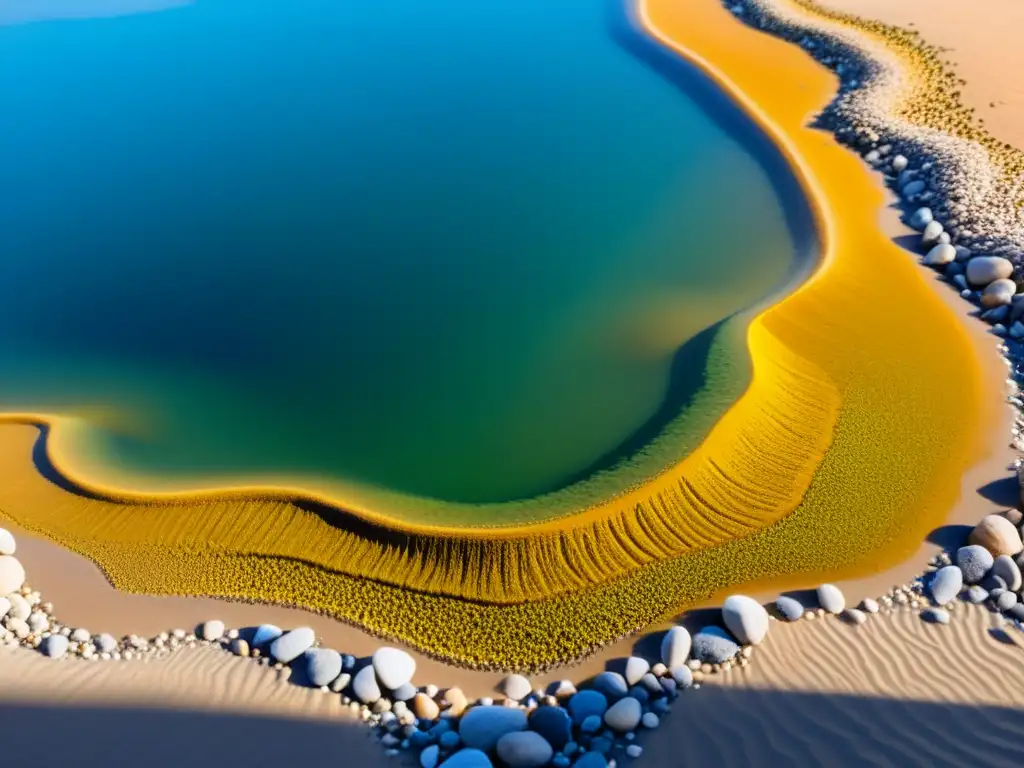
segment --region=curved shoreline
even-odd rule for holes
[[[873,187],[864,183],[864,172],[842,150],[805,127],[806,111],[785,113],[785,130],[813,147],[815,157],[842,167],[825,196],[831,195],[838,180],[848,182],[866,197],[858,203],[860,220],[870,215],[870,232],[848,242],[841,236],[830,241],[843,252],[844,273],[837,275],[838,258],[795,293],[760,316],[748,331],[754,359],[790,355],[789,364],[804,367],[801,376],[790,370],[783,408],[769,398],[754,407],[768,409],[769,421],[795,412],[806,420],[796,442],[829,440],[833,432],[820,429],[820,398],[807,396],[809,385],[832,387],[831,374],[806,375],[808,360],[777,336],[822,354],[850,398],[834,405],[844,458],[826,455],[821,471],[805,476],[811,488],[800,507],[775,525],[718,547],[703,546],[665,560],[647,526],[665,524],[663,509],[655,506],[636,530],[639,539],[610,530],[573,552],[583,556],[601,555],[599,541],[616,541],[629,555],[613,567],[635,568],[649,557],[649,564],[601,587],[575,592],[600,580],[604,564],[595,562],[574,572],[563,588],[573,596],[504,605],[471,604],[437,595],[409,594],[409,581],[397,587],[347,580],[342,573],[296,571],[297,565],[266,557],[277,588],[259,593],[267,600],[304,605],[358,623],[379,635],[397,637],[427,651],[468,665],[536,668],[589,654],[594,647],[629,633],[731,584],[800,574],[809,580],[822,571],[851,572],[894,557],[946,510],[957,490],[949,483],[936,489],[935,477],[958,476],[978,447],[963,413],[952,414],[923,399],[927,385],[901,371],[902,345],[921,338],[922,361],[915,375],[960,383],[965,394],[980,390],[979,374],[969,366],[973,351],[957,334],[956,325],[912,266],[893,264],[888,280],[902,283],[907,294],[894,299],[891,286],[864,285],[851,261],[883,260],[873,253],[858,254],[850,251],[861,239],[885,253],[898,250],[875,232]],[[115,585],[135,591],[181,591],[181,584],[200,584],[189,570],[202,566],[199,552],[175,550],[171,561],[155,547],[116,548],[106,540],[101,560]],[[834,346],[865,344],[872,319],[859,303],[876,300],[897,327],[877,343],[876,371],[851,370],[852,361],[836,355]],[[876,437],[879,430],[893,434],[960,436],[957,455],[943,454],[923,468],[920,459],[929,454],[922,446],[862,440]],[[512,553],[511,561],[477,554],[457,561],[460,578],[464,563],[532,563],[559,570],[569,542],[557,536],[550,541],[550,556],[537,549]],[[239,597],[237,567],[256,568],[256,556],[243,566],[218,544],[220,572],[207,575],[197,593]],[[417,615],[443,616],[455,627],[475,627],[475,636],[421,638],[409,634],[411,623]],[[765,469],[766,451],[755,467],[731,450],[748,425],[739,424],[737,435],[720,435],[716,447],[734,477]],[[773,55],[807,71],[784,43],[750,38],[748,56]],[[742,34],[730,26],[727,30],[707,28],[694,44],[707,50]],[[524,575],[515,567],[487,575],[488,584],[471,583],[472,591],[496,585],[508,595],[507,580]],[[309,598],[329,592],[384,613],[353,612],[335,598],[312,606]],[[436,570],[451,564],[452,549],[443,551],[416,551]],[[146,574],[160,562],[178,579],[177,587]],[[708,3],[697,11],[719,26],[725,11]],[[815,70],[811,79],[823,93],[833,93],[832,80]],[[100,544],[68,538],[64,543],[86,554]],[[725,492],[746,507],[755,496],[727,486]],[[947,328],[954,343],[941,344],[924,333]],[[865,475],[873,486],[868,511],[857,501],[866,492]],[[306,591],[289,594],[279,584],[286,577]],[[488,637],[501,631],[509,644],[497,649]],[[545,645],[523,648],[525,637],[543,637]],[[721,486],[724,472],[718,468],[705,478]],[[912,503],[925,508],[910,521],[906,506]],[[922,400],[921,413],[906,414],[907,404]],[[541,581],[541,595],[561,592]],[[792,471],[792,457],[783,457],[779,467]],[[816,101],[815,94],[803,94],[802,106]],[[820,296],[822,284],[830,287],[827,302]],[[777,449],[774,432],[764,445]],[[393,579],[392,559],[382,565]],[[24,529],[40,530],[13,516]],[[678,530],[668,530],[671,540],[678,542]],[[0,495],[0,507],[9,510],[11,505]],[[405,557],[413,548],[388,554]]]

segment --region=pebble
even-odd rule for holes
[[[496,752],[501,761],[510,768],[540,768],[549,763],[553,756],[553,748],[544,737],[537,733],[530,731],[522,731],[504,734],[497,742]]]
[[[787,596],[779,596],[775,602],[775,606],[782,617],[791,622],[800,620],[804,613],[804,608],[800,602],[794,598]]]
[[[632,744],[627,746],[625,751],[628,756],[635,759],[640,757],[643,753],[643,748],[636,744]]]
[[[223,621],[217,620],[210,620],[205,622],[200,626],[200,630],[198,634],[201,639],[208,641],[218,641],[223,637],[225,630],[225,625]]]
[[[930,607],[921,612],[920,616],[924,620],[930,623],[946,625],[949,623],[950,619],[949,613],[945,610],[940,608]]]
[[[964,581],[969,584],[973,584],[982,580],[994,564],[993,555],[985,548],[975,543],[958,549],[956,555],[956,563],[962,572]]]
[[[9,616],[6,620],[6,628],[19,639],[25,639],[31,633],[27,623],[23,619]]]
[[[312,647],[315,640],[315,633],[310,627],[300,627],[281,635],[271,642],[269,651],[272,658],[279,663],[287,664],[298,658],[308,649]]]
[[[560,700],[569,698],[577,692],[576,687],[571,680],[564,679],[553,683],[549,686],[549,694]]]
[[[817,598],[820,606],[829,613],[836,615],[840,614],[846,606],[844,595],[839,588],[831,584],[823,584],[817,588]]]
[[[580,731],[584,734],[592,734],[597,732],[601,729],[603,722],[603,718],[596,715],[590,715],[584,719],[580,725]]]
[[[306,676],[313,687],[327,686],[340,676],[342,669],[341,655],[336,650],[321,648],[308,648],[303,655],[305,666]]]
[[[506,677],[501,684],[501,691],[507,698],[518,702],[524,699],[532,693],[532,686],[528,678],[522,675],[517,674],[513,674]]]
[[[261,648],[271,643],[278,638],[282,636],[283,632],[278,626],[271,624],[261,624],[256,629],[251,639],[251,648]],[[180,630],[175,630],[176,637]]]
[[[16,551],[16,543],[13,534],[6,530],[7,529],[0,528],[0,555],[14,555]]]
[[[51,635],[44,638],[39,646],[39,650],[45,655],[51,658],[58,659],[65,656],[69,648],[69,642],[67,638],[61,635]]]
[[[234,655],[241,657],[248,657],[250,654],[250,648],[247,642],[241,638],[236,638],[231,641],[229,648]]]
[[[455,753],[445,760],[443,764],[444,768],[493,768],[491,761],[485,752],[472,748],[470,749],[463,749]]]
[[[693,653],[696,658],[703,662],[714,664],[720,664],[736,655],[739,651],[739,647],[723,628],[713,626],[704,628],[693,637]]]
[[[693,683],[693,672],[687,665],[677,665],[670,670],[672,679],[680,689],[685,689],[690,687]]]
[[[1002,579],[1006,584],[1008,589],[1014,592],[1020,591],[1022,586],[1022,576],[1021,571],[1015,560],[1007,554],[1001,554],[995,558],[992,569],[992,574]]]
[[[50,623],[46,614],[38,611],[33,611],[28,618],[27,623],[32,633],[37,634],[41,634],[50,630]]]
[[[610,671],[606,671],[596,675],[592,683],[595,690],[605,695],[609,701],[614,701],[626,695],[628,691],[628,687],[625,679],[621,674]]]
[[[25,572],[23,567],[19,560],[10,555],[0,555],[0,595],[6,595],[18,592],[23,587],[25,580]]]
[[[527,726],[527,716],[522,710],[499,706],[478,706],[469,710],[462,718],[459,724],[459,734],[463,743],[470,747],[487,752],[494,748],[500,738],[507,734],[525,730]]]
[[[371,705],[377,702],[381,697],[381,691],[376,678],[375,671],[372,665],[367,665],[357,673],[352,681],[352,691],[359,700],[365,704]]]
[[[681,626],[675,626],[668,630],[662,640],[660,652],[661,661],[670,669],[686,662],[692,646],[692,639],[688,630]]]
[[[646,673],[650,672],[650,664],[645,659],[636,656],[632,656],[627,659],[624,674],[625,679],[628,686],[632,686],[638,684]]]
[[[5,597],[0,597],[0,619],[1,619],[8,615],[11,609],[11,603],[9,599]]]
[[[945,605],[955,599],[962,589],[964,580],[962,570],[957,566],[951,565],[939,569],[932,575],[929,585],[930,593],[935,604],[940,606]]]
[[[984,308],[990,309],[1009,305],[1016,292],[1016,285],[1013,280],[1005,279],[997,279],[986,286],[982,292],[981,297],[981,303]]]
[[[1013,266],[1011,262],[1005,258],[992,256],[974,256],[966,262],[966,276],[968,283],[974,286],[986,286],[996,280],[1012,278]]]
[[[934,220],[933,211],[927,207],[921,207],[912,213],[908,220],[908,225],[914,230],[921,231]]]
[[[973,585],[968,588],[965,596],[967,601],[972,604],[982,604],[988,599],[989,595],[988,591],[977,585]]]
[[[861,610],[854,608],[845,608],[841,615],[844,620],[855,625],[861,625],[865,623],[867,619],[867,615]]]
[[[613,730],[619,733],[623,733],[634,730],[640,723],[642,715],[642,707],[639,701],[631,697],[625,697],[612,705],[604,715],[604,722]]]
[[[905,170],[908,165],[908,161],[906,157],[901,154],[896,154],[891,161],[891,167],[894,172],[899,173]]]
[[[909,182],[902,188],[901,193],[904,198],[909,200],[913,198],[925,191],[926,185],[924,181],[919,179],[916,179]]]
[[[879,610],[879,605],[877,601],[871,598],[865,598],[861,603],[861,609],[870,614],[876,614]]]
[[[608,709],[608,698],[598,690],[582,690],[571,697],[568,701],[567,707],[573,721],[577,725],[581,725],[588,717],[595,716],[600,719]]]
[[[994,556],[1003,555],[1014,556],[1024,551],[1024,544],[1016,527],[1007,519],[1001,515],[990,514],[986,516],[974,527],[968,538],[968,544],[982,546]]]
[[[1016,605],[1018,601],[1016,593],[1005,591],[996,598],[996,606],[1000,612],[1006,612]]]
[[[381,647],[372,655],[372,665],[381,683],[390,690],[394,690],[411,681],[416,669],[416,662],[407,652],[391,647]]]
[[[928,251],[923,260],[926,265],[931,266],[943,266],[954,262],[956,257],[956,251],[953,246],[945,243],[941,243],[934,246]]]
[[[660,724],[660,718],[653,712],[646,712],[641,719],[641,724],[648,729],[656,729]]]
[[[561,707],[555,706],[543,706],[534,710],[528,719],[529,728],[542,736],[556,749],[560,749],[570,742],[572,737],[572,719],[567,711]]]
[[[88,630],[81,628],[77,628],[69,634],[69,638],[71,641],[79,644],[88,643],[91,641],[91,635]]]
[[[769,625],[769,615],[762,605],[755,600],[745,595],[731,595],[725,601],[722,608],[722,616],[726,627],[743,645],[758,645],[768,633]]]
[[[433,720],[437,719],[440,713],[440,709],[437,703],[430,697],[423,693],[417,693],[412,701],[412,710],[418,719]]]
[[[941,242],[940,238],[944,231],[942,224],[933,220],[927,224],[922,233],[921,238],[921,246],[924,248],[930,248],[936,244]],[[955,249],[952,255],[955,259]]]
[[[452,687],[447,690],[444,697],[444,703],[447,707],[446,712],[453,716],[459,716],[464,712],[468,705],[468,701],[464,693],[457,687]]]

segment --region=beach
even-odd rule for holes
[[[850,607],[912,581],[941,551],[956,551],[978,520],[1020,503],[1009,442],[1016,412],[1005,403],[1007,369],[990,328],[947,282],[918,262],[916,235],[900,219],[895,196],[868,164],[809,123],[835,90],[838,80],[796,46],[743,25],[715,0],[644,0],[638,7],[640,21],[654,37],[722,80],[790,154],[820,205],[829,253],[808,285],[835,280],[829,311],[860,319],[869,314],[856,304],[865,295],[882,296],[878,285],[892,279],[907,306],[889,297],[886,305],[936,326],[937,337],[920,336],[921,365],[938,376],[919,381],[916,356],[891,401],[893,412],[937,395],[961,399],[934,413],[955,413],[954,448],[944,441],[894,461],[894,467],[907,472],[918,458],[943,454],[941,479],[926,471],[908,480],[934,483],[911,496],[920,511],[867,553],[829,571],[816,561],[786,574],[729,584],[699,601],[691,632],[736,591],[769,603],[783,590],[804,590],[834,579]],[[746,664],[703,676],[699,690],[683,690],[661,726],[639,734],[639,765],[864,765],[1007,765],[1024,757],[1014,726],[1024,708],[1024,631],[985,606],[957,603],[947,626],[923,621],[920,604],[868,615],[862,625],[822,613],[791,624],[777,621]],[[41,738],[55,738],[69,760],[84,751],[109,764],[126,757],[160,765],[192,760],[202,764],[242,758],[257,765],[293,758],[298,744],[310,758],[358,759],[372,765],[385,760],[383,748],[340,698],[289,683],[287,674],[213,646],[178,650],[166,658],[117,663],[53,662],[25,649],[0,648],[0,706],[19,719],[18,737],[7,746],[15,758],[29,759]],[[179,626],[190,632],[205,619],[219,618],[230,627],[310,625],[328,646],[365,658],[382,642],[350,625],[295,609],[197,598],[116,593],[94,563],[12,526],[31,585],[52,602],[63,624],[122,634],[153,635]],[[905,1],[826,0],[828,7],[920,30],[926,41],[942,46],[966,81],[962,96],[1000,140],[1024,147],[1024,98],[1013,76],[1024,58],[1009,35],[1015,10],[1009,2],[990,2],[966,24],[962,6],[944,1],[924,11]],[[538,688],[565,678],[579,682],[636,654],[654,659],[665,622],[641,634],[606,645],[575,666],[560,667],[529,677]],[[471,697],[498,695],[504,674],[454,667],[402,645],[417,662],[416,682],[460,687]],[[6,425],[0,431],[4,466],[13,477],[30,473],[35,427]],[[844,392],[868,392],[850,408],[850,434],[874,392],[861,373],[834,361],[833,376],[846,376]],[[780,311],[765,326],[814,348],[824,344]],[[112,716],[135,735],[119,751],[96,732]],[[13,489],[8,498],[56,501],[64,491]],[[849,492],[848,504],[873,490],[851,481],[833,486]],[[794,302],[818,303],[812,290],[797,289]],[[906,352],[893,347],[880,358],[892,364]],[[190,739],[189,754],[168,747],[179,739]],[[822,309],[805,306],[808,317],[829,317]],[[797,15],[789,0],[772,0]],[[842,335],[841,321],[825,329]],[[780,98],[779,81],[792,84]]]

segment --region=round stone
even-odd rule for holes
[[[417,693],[417,688],[410,683],[406,683],[393,691],[391,695],[392,700],[399,702],[406,702],[414,698]]]
[[[867,615],[861,610],[854,608],[845,608],[841,615],[842,618],[849,623],[856,625],[861,625],[865,623],[867,619]]]
[[[1005,279],[997,279],[986,286],[983,291],[981,297],[981,303],[984,308],[989,309],[1010,304],[1016,292],[1016,285],[1013,280]]]
[[[68,651],[69,645],[69,639],[59,634],[57,635],[50,635],[44,638],[39,646],[39,650],[46,656],[57,659],[64,657]]]
[[[411,681],[416,669],[416,662],[409,654],[399,649],[391,647],[381,647],[373,654],[372,665],[380,681],[387,689],[394,690]]]
[[[308,681],[314,687],[326,686],[333,682],[341,674],[342,668],[341,654],[334,650],[322,648],[309,648],[304,652],[305,670]]]
[[[845,597],[839,588],[831,584],[823,584],[817,588],[817,597],[819,605],[827,612],[836,615],[840,614],[846,606],[845,601]]]
[[[930,581],[929,586],[932,598],[936,605],[942,606],[947,604],[956,598],[963,586],[963,574],[959,567],[952,565],[937,570],[933,575]]]
[[[903,187],[901,192],[904,198],[911,199],[924,192],[926,188],[926,185],[924,181],[919,179],[911,180]]]
[[[477,706],[467,711],[459,723],[459,734],[463,743],[468,747],[487,752],[494,748],[500,738],[507,734],[525,730],[527,726],[527,715],[520,709],[501,706]]]
[[[27,620],[31,612],[31,606],[27,600],[21,594],[13,593],[6,596],[10,606],[8,612],[9,616],[23,620]]]
[[[918,231],[922,231],[929,224],[934,220],[933,212],[927,207],[921,207],[912,213],[908,220],[908,225],[912,228]]]
[[[299,657],[315,643],[315,633],[310,627],[301,627],[283,634],[270,643],[270,655],[276,661],[283,664],[288,664]]]
[[[528,725],[531,730],[540,734],[556,749],[561,749],[572,739],[572,719],[567,711],[561,707],[555,706],[544,706],[536,708],[529,717]]]
[[[972,585],[967,590],[965,595],[966,601],[972,604],[979,605],[983,603],[988,599],[989,595],[988,591],[978,585]]]
[[[436,720],[440,713],[440,709],[437,703],[430,697],[423,693],[417,693],[412,702],[412,710],[417,718],[431,721]]]
[[[969,283],[975,286],[986,286],[996,280],[1011,278],[1013,273],[1013,264],[1005,258],[992,256],[975,256],[966,262],[966,276]]]
[[[486,753],[477,749],[469,748],[471,749],[463,749],[453,754],[443,762],[443,768],[494,768]]]
[[[254,648],[261,648],[269,644],[281,636],[283,632],[278,626],[271,624],[261,624],[256,629],[251,640],[251,646]]]
[[[976,544],[972,544],[958,549],[956,555],[956,562],[963,574],[964,581],[970,585],[981,581],[994,564],[994,558],[987,548]]]
[[[794,598],[787,596],[779,596],[775,602],[775,606],[781,616],[788,621],[797,621],[801,619],[804,612],[804,608],[802,604]]]
[[[118,642],[113,636],[107,633],[103,633],[93,638],[93,642],[96,649],[99,653],[113,654],[118,648]]]
[[[614,701],[626,695],[628,691],[628,686],[625,679],[621,674],[610,671],[605,671],[594,677],[593,684],[593,688],[606,696],[609,701]]]
[[[900,173],[906,169],[908,165],[908,161],[906,157],[901,154],[896,154],[891,161],[891,168],[896,173]]]
[[[576,725],[581,725],[587,717],[595,716],[601,719],[608,708],[608,700],[605,695],[596,690],[582,690],[570,697],[567,706],[573,721]]]
[[[1017,604],[1018,600],[1016,594],[1010,591],[1005,591],[996,598],[996,606],[1000,612],[1004,612],[1009,610]]]
[[[239,637],[231,640],[229,647],[230,651],[235,655],[241,657],[246,657],[250,656],[250,648],[248,643],[243,639]]]
[[[1014,556],[1024,551],[1024,546],[1017,528],[1007,519],[1001,515],[992,514],[983,518],[979,524],[975,526],[968,538],[969,544],[982,546],[994,556],[1003,555]]]
[[[648,729],[656,729],[660,724],[660,720],[657,714],[653,712],[646,712],[641,719],[641,724]]]
[[[513,674],[506,677],[501,684],[501,689],[506,698],[516,701],[521,701],[532,693],[532,686],[528,678],[522,675],[517,674]]]
[[[630,656],[626,663],[624,675],[627,685],[632,686],[638,684],[645,674],[649,673],[650,667],[649,662],[642,658],[634,656]]]
[[[604,723],[613,730],[619,733],[625,733],[634,730],[639,725],[642,715],[642,707],[639,701],[631,697],[626,697],[613,704],[604,715]]]
[[[377,702],[381,697],[381,692],[372,664],[362,668],[355,676],[352,681],[352,691],[359,700],[365,704],[371,705]]]
[[[661,661],[670,669],[679,665],[685,664],[690,652],[692,641],[689,631],[685,627],[675,626],[668,630],[662,640],[660,653]]]
[[[6,595],[18,592],[23,587],[25,580],[25,572],[23,566],[16,558],[11,555],[0,555],[0,595]]]
[[[702,662],[714,664],[720,664],[733,657],[739,652],[739,647],[733,639],[723,628],[712,626],[703,629],[693,637],[693,651],[694,657]]]
[[[16,551],[16,543],[13,534],[6,530],[7,529],[0,528],[0,555],[14,555]]]
[[[725,600],[722,610],[723,620],[727,629],[744,645],[758,645],[767,634],[769,627],[769,615],[762,605],[755,600],[745,595],[732,595]]]
[[[530,731],[522,731],[504,734],[496,743],[496,752],[501,761],[510,768],[539,768],[548,764],[553,756],[553,749],[546,739],[538,733]]]
[[[1007,588],[1014,592],[1020,591],[1022,586],[1022,576],[1021,571],[1015,560],[1007,554],[1001,554],[995,558],[992,569],[992,574],[1000,578],[1007,584]]]
[[[595,751],[585,752],[573,765],[573,768],[608,768],[608,762],[605,756]]]
[[[204,640],[209,641],[218,641],[223,637],[225,630],[225,625],[223,621],[217,620],[210,620],[205,622],[200,626],[198,635]]]
[[[76,628],[70,633],[69,638],[71,641],[79,644],[89,643],[91,640],[91,635],[88,630],[81,628]]]
[[[436,768],[439,760],[439,746],[435,744],[426,747],[420,754],[420,758],[419,760],[421,768]]]
[[[932,247],[927,253],[924,258],[924,263],[929,266],[941,266],[949,264],[955,261],[956,255],[955,247],[946,243],[940,243]]]
[[[671,676],[678,688],[683,689],[689,688],[693,683],[693,674],[691,669],[684,664],[673,667],[670,671]]]
[[[940,241],[940,237],[943,233],[944,229],[941,223],[937,221],[931,221],[925,227],[921,236],[921,246],[924,248],[930,248]]]
[[[923,620],[930,623],[945,625],[949,623],[950,618],[948,612],[940,608],[931,607],[924,610],[920,615]]]

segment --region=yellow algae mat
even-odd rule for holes
[[[749,388],[688,457],[650,481],[576,514],[513,527],[467,528],[433,526],[336,500],[269,488],[156,496],[92,484],[68,471],[61,420],[43,428],[26,416],[0,428],[0,517],[95,559],[118,589],[161,594],[196,594],[281,602],[322,611],[453,661],[473,665],[536,668],[575,658],[730,585],[824,573],[861,572],[913,550],[956,499],[960,475],[980,451],[981,375],[968,337],[910,259],[878,230],[876,220],[883,197],[862,165],[828,136],[805,126],[835,91],[835,79],[797,48],[742,26],[715,0],[645,0],[638,9],[653,36],[701,66],[757,120],[790,160],[816,210],[824,250],[821,267],[806,284],[753,320],[746,334],[754,371]]]

